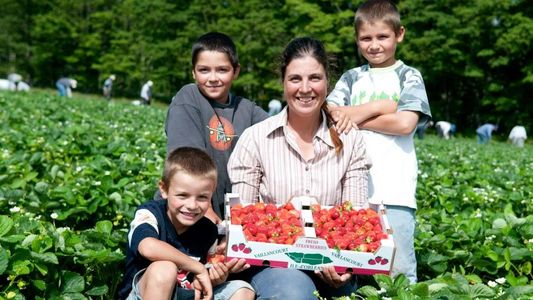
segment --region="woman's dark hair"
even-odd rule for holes
[[[326,78],[329,79],[330,60],[323,44],[323,43],[316,39],[309,37],[298,37],[289,42],[282,54],[280,66],[281,80],[285,78],[287,66],[295,59],[301,58],[309,56],[315,59],[318,63],[322,65],[326,73]],[[325,112],[329,129],[330,135],[335,146],[336,153],[339,154],[343,148],[343,144],[334,126],[335,124],[327,107],[327,103],[324,101],[321,108]]]
[[[215,51],[227,54],[230,61],[235,71],[239,64],[239,62],[236,47],[234,43],[230,37],[222,33],[218,32],[210,32],[201,36],[197,39],[193,45],[192,50],[192,63],[193,67],[196,65],[198,58],[199,53],[203,51]]]

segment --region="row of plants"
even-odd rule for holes
[[[84,98],[61,98],[42,91],[25,94],[0,93],[0,232],[0,299],[113,299],[123,271],[127,230],[135,208],[154,194],[165,154],[164,109]],[[511,299],[532,297],[533,225],[532,207],[533,193],[533,150],[529,144],[523,150],[504,143],[476,144],[474,139],[457,138],[448,141],[429,135],[423,140],[416,140],[420,169],[419,173],[416,245],[420,283],[410,285],[403,275],[394,279],[381,275],[369,278],[352,298],[383,299],[391,298],[406,299]]]

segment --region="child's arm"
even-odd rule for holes
[[[419,112],[411,111],[400,111],[393,113],[382,115],[375,117],[363,122],[358,126],[362,129],[365,129],[391,135],[408,135],[414,131],[417,125],[419,118]]]
[[[206,277],[209,278],[207,270],[202,263],[190,257],[169,244],[156,238],[148,237],[140,241],[138,248],[139,253],[145,258],[150,261],[170,261],[175,263],[180,269],[191,272],[202,278]]]
[[[336,111],[343,111],[350,120],[350,121],[358,125],[365,121],[369,120],[371,118],[385,114],[392,113],[396,112],[397,107],[397,103],[392,100],[377,100],[355,106],[335,106],[331,105],[328,107],[331,112]]]
[[[172,261],[179,269],[194,273],[196,279],[201,286],[201,289],[205,296],[211,295],[206,299],[211,299],[212,293],[212,285],[208,271],[202,263],[191,258],[169,244],[153,237],[147,237],[142,240],[137,248],[140,255],[150,261]]]

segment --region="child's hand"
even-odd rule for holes
[[[193,282],[193,287],[195,291],[195,300],[206,299],[212,299],[213,297],[212,284],[210,279],[210,275],[207,269],[203,268],[205,270],[200,273],[195,275],[195,279]]]
[[[346,113],[340,110],[336,109],[331,109],[331,115],[335,124],[336,129],[339,134],[343,132],[346,134],[353,128],[357,129],[357,125],[348,117]]]

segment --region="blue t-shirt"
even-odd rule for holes
[[[138,247],[141,241],[148,237],[152,237],[168,243],[183,253],[196,259],[205,264],[207,259],[207,254],[210,248],[216,242],[218,230],[215,224],[206,217],[201,219],[182,234],[178,235],[167,214],[167,200],[153,200],[139,206],[131,223],[128,238],[126,265],[122,286],[119,292],[119,299],[125,299],[131,291],[133,277],[141,270],[148,267],[151,262],[138,253]]]

